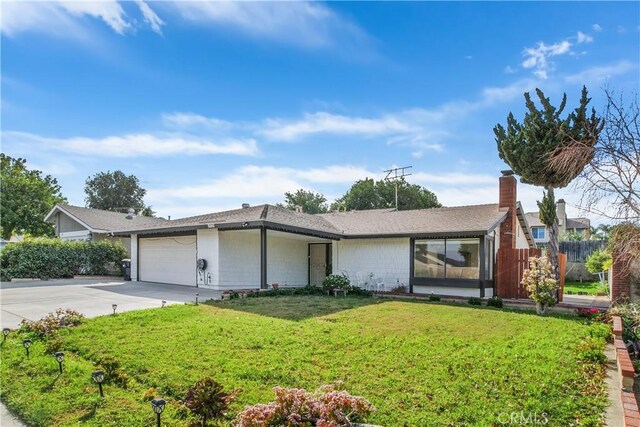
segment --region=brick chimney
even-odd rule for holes
[[[499,180],[499,207],[501,211],[507,211],[507,216],[500,226],[499,248],[516,248],[517,219],[516,215],[517,191],[517,179],[513,176],[514,172],[510,170],[504,170]]]

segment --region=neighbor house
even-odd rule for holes
[[[297,287],[320,283],[330,272],[348,275],[354,285],[362,286],[373,281],[379,289],[389,290],[404,285],[409,292],[481,297],[494,295],[495,254],[499,247],[522,248],[535,247],[522,207],[516,198],[517,182],[509,170],[499,179],[499,201],[494,204],[400,211],[394,209],[342,212],[313,215],[270,205],[250,206],[246,204],[239,209],[152,224],[131,222],[128,229],[111,230],[112,235],[131,239],[132,280],[207,287],[222,290],[265,289],[277,283],[281,287]]]
[[[574,232],[580,235],[584,235],[590,231],[590,220],[587,218],[568,218],[566,214],[566,202],[562,199],[557,200],[557,208],[556,212],[557,216],[559,236],[567,232]],[[539,217],[539,212],[527,212],[526,217],[527,221],[531,228],[531,232],[536,243],[537,247],[546,247],[549,241],[549,231],[545,224],[542,223]]]
[[[118,241],[122,243],[129,253],[131,248],[130,237],[126,235],[117,236],[113,234],[121,230],[141,227],[151,227],[166,223],[166,219],[138,216],[132,213],[122,213],[81,207],[64,204],[56,204],[46,216],[45,221],[53,224],[56,236],[62,240],[79,241],[91,241],[108,240],[113,242]]]

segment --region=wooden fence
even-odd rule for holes
[[[566,254],[568,262],[579,263],[584,263],[589,256],[596,250],[603,249],[607,247],[607,241],[603,240],[587,240],[583,241],[563,241],[559,243],[559,251]]]
[[[516,249],[500,248],[497,253],[496,268],[496,294],[502,298],[525,299],[529,299],[529,294],[525,288],[521,283],[524,272],[529,266],[529,257],[536,256],[541,256],[541,249]],[[560,283],[560,288],[558,296],[558,300],[562,302],[567,256],[564,254],[560,254],[559,259]]]

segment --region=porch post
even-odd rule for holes
[[[267,229],[263,225],[260,229],[260,285],[261,289],[268,289],[267,278]]]

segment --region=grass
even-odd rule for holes
[[[588,295],[595,295],[598,293],[606,293],[608,288],[607,284],[603,286],[599,281],[587,281],[583,282],[566,282],[564,288],[564,295],[569,291],[573,292],[573,294],[577,294],[579,292],[587,292]]]
[[[188,305],[138,311],[92,319],[74,329],[60,332],[65,354],[64,374],[60,375],[46,342],[34,341],[30,359],[25,358],[19,334],[12,333],[1,349],[0,394],[3,401],[32,425],[142,426],[154,424],[154,415],[144,393],[154,387],[150,394],[164,396],[169,402],[162,418],[168,426],[187,426],[191,421],[179,402],[191,385],[204,376],[212,376],[229,390],[242,389],[231,409],[234,414],[249,404],[272,401],[274,386],[299,387],[313,390],[326,383],[342,381],[347,392],[365,397],[378,408],[368,421],[385,426],[424,426],[495,425],[509,413],[546,414],[548,425],[599,425],[607,398],[601,377],[586,371],[575,350],[590,331],[590,326],[568,317],[539,317],[529,313],[435,303],[314,296],[249,298],[196,306]],[[128,379],[126,388],[111,381],[105,385],[105,399],[100,399],[90,374],[102,362],[118,366]]]

